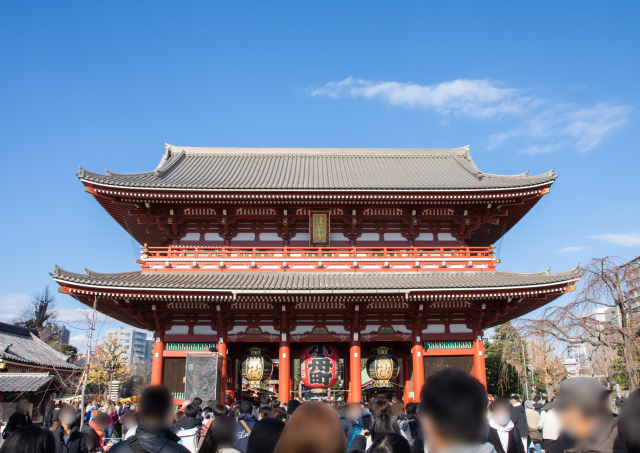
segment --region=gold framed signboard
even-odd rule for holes
[[[330,210],[324,210],[322,211],[309,211],[309,247],[326,247],[330,246]]]

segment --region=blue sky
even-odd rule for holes
[[[554,168],[560,175],[551,192],[502,240],[500,269],[527,272],[543,270],[562,271],[595,256],[615,255],[630,259],[640,252],[638,113],[640,105],[639,2],[329,2],[66,2],[4,2],[0,3],[0,119],[3,259],[0,264],[0,321],[8,321],[32,293],[54,283],[48,274],[55,263],[71,271],[93,270],[107,272],[135,270],[138,247],[83,189],[74,174],[79,165],[91,171],[139,172],[156,167],[166,143],[195,146],[354,147],[454,147],[468,145],[477,164],[485,173],[542,173]],[[60,295],[61,319],[74,320],[79,303]],[[73,330],[75,344],[81,345],[82,331]]]

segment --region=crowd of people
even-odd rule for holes
[[[215,400],[204,402],[198,398],[188,401],[176,411],[171,393],[163,386],[148,387],[142,394],[138,406],[107,403],[106,407],[68,405],[47,407],[42,428],[32,423],[26,406],[19,406],[7,425],[0,453],[84,453],[104,451],[115,453],[545,453],[640,453],[640,390],[631,394],[616,413],[611,409],[610,391],[594,379],[576,378],[564,381],[555,400],[545,401],[538,397],[523,402],[517,394],[498,398],[488,397],[483,385],[476,379],[461,371],[445,370],[428,377],[421,391],[419,402],[404,405],[398,400],[374,399],[366,403],[291,400],[283,404],[266,395],[256,400],[239,401],[227,406]]]

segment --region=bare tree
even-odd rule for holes
[[[638,373],[639,329],[638,318],[634,317],[633,306],[634,299],[630,294],[632,280],[636,279],[640,270],[638,264],[625,262],[615,257],[593,258],[585,266],[581,267],[579,286],[574,296],[566,305],[547,307],[539,318],[534,320],[526,319],[519,321],[519,325],[543,337],[553,339],[565,345],[587,344],[593,357],[597,357],[598,361],[595,365],[608,375],[607,360],[610,360],[612,350],[617,351],[622,359],[628,378],[630,392],[638,388]],[[600,309],[608,314],[608,320],[596,315],[596,309]]]
[[[48,324],[55,322],[57,315],[55,299],[55,295],[50,290],[48,286],[41,292],[34,292],[28,304],[23,309],[17,319],[13,320],[15,324],[30,328],[36,329],[41,333]]]

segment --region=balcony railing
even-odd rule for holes
[[[275,271],[363,271],[386,270],[428,271],[454,269],[459,270],[493,270],[498,262],[494,254],[494,247],[325,247],[321,248],[305,247],[227,247],[171,246],[169,247],[142,247],[142,256],[138,262],[144,271],[177,271],[182,270],[239,271],[252,270]]]

